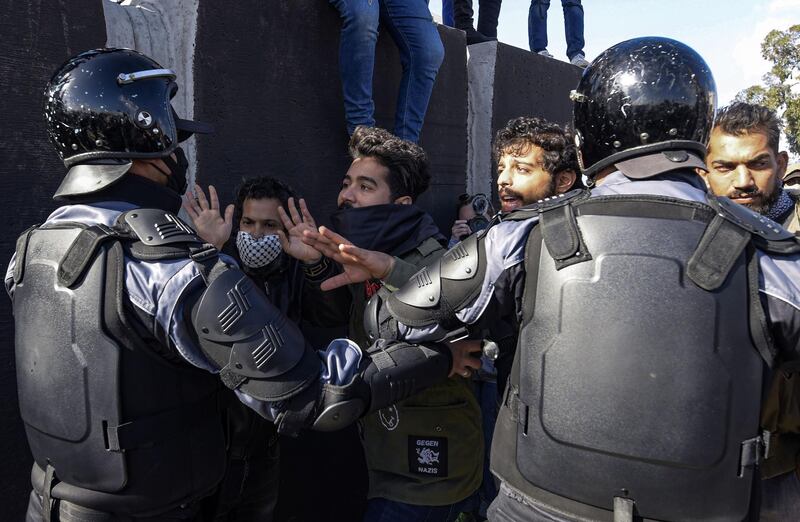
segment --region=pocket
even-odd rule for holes
[[[475,401],[463,400],[452,404],[431,406],[413,406],[395,405],[370,415],[364,424],[365,453],[370,470],[413,478],[417,481],[430,482],[441,480],[470,480],[476,472],[480,474],[483,455],[483,441],[480,412]]]

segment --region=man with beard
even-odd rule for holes
[[[369,496],[364,522],[391,520],[442,522],[454,520],[481,483],[483,448],[480,410],[467,378],[472,373],[466,370],[462,376],[450,379],[391,407],[363,418],[363,441],[369,474]],[[350,303],[342,303],[343,320],[350,321],[349,337],[367,341],[363,324],[367,300],[385,286],[393,289],[402,286],[423,266],[432,263],[444,253],[444,238],[430,216],[413,204],[430,184],[428,160],[422,147],[398,138],[383,129],[358,127],[348,145],[353,160],[344,178],[338,198],[339,209],[332,217],[332,224],[338,235],[378,262],[380,269],[350,285]],[[341,259],[320,234],[309,232],[309,242],[333,259]],[[345,271],[322,287],[326,289],[347,284],[352,273]],[[480,351],[480,342],[463,342],[458,345],[465,350]],[[473,368],[480,368],[480,360],[475,357]]]
[[[774,111],[759,105],[737,102],[719,110],[707,149],[706,162],[709,168],[708,172],[699,170],[713,193],[724,196],[769,218],[795,233],[800,230],[798,207],[800,196],[796,191],[785,189],[783,177],[788,164],[788,153],[779,149],[780,121]],[[795,517],[800,504],[800,370],[796,363],[787,363],[776,371],[767,397],[764,402],[761,421],[762,428],[770,432],[770,451],[761,467],[763,495],[760,520],[787,520]]]
[[[494,155],[496,159],[498,176],[497,183],[502,212],[506,213],[545,198],[566,192],[571,189],[583,186],[572,136],[557,125],[537,117],[520,117],[509,121],[507,125],[497,133],[494,143]]]
[[[779,149],[780,121],[776,114],[766,107],[742,102],[737,102],[719,110],[707,149],[706,162],[709,168],[708,172],[699,171],[714,194],[731,198],[735,202],[743,205],[779,223],[792,231],[799,231],[800,227],[795,210],[797,199],[784,190],[782,181],[788,162],[788,153]]]

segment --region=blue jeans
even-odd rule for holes
[[[414,142],[418,141],[433,86],[440,66],[444,57],[444,48],[430,13],[426,0],[329,0],[339,11],[343,24],[341,29],[339,63],[348,131],[351,135],[357,125],[375,126],[372,91],[375,53],[379,23],[389,32],[398,47],[403,71],[397,102],[394,133],[399,137]]]
[[[442,0],[442,15],[443,23],[449,27],[455,27],[453,0]]]
[[[374,498],[369,500],[363,522],[454,522],[462,511],[468,511],[472,496],[458,503],[446,506],[425,506],[408,504],[383,498]]]
[[[567,44],[567,56],[571,59],[578,54],[583,54],[584,43],[584,14],[582,5],[580,0],[561,0],[564,13],[565,25],[565,33]],[[547,48],[548,41],[547,36],[547,11],[550,5],[550,0],[532,0],[529,12],[529,44],[531,51],[538,52]]]

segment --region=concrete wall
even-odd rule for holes
[[[45,137],[41,93],[52,72],[70,56],[82,50],[109,45],[135,47],[178,72],[181,89],[173,102],[181,114],[216,124],[216,135],[188,143],[192,172],[204,186],[213,182],[227,201],[242,176],[269,174],[289,182],[308,199],[321,222],[333,210],[341,179],[349,163],[345,147],[347,140],[338,70],[339,19],[336,10],[323,0],[213,2],[209,1],[103,0],[0,0],[0,112],[0,189],[5,197],[0,213],[6,231],[0,236],[0,266],[11,256],[17,235],[31,224],[41,222],[55,207],[50,198],[65,171]],[[576,68],[495,43],[470,48],[469,78],[463,32],[439,27],[446,53],[432,96],[421,140],[431,159],[434,184],[420,202],[447,234],[453,219],[455,196],[465,190],[489,192],[493,184],[489,143],[492,134],[512,116],[538,114],[564,123],[568,118],[567,92],[578,82]],[[0,404],[0,520],[21,519],[29,489],[30,456],[17,410],[13,353],[13,324],[9,300],[0,296],[0,394],[4,399]],[[379,38],[374,85],[377,124],[392,129],[394,104],[401,73],[397,50],[387,34]]]
[[[0,145],[0,192],[3,202],[0,206],[0,222],[4,226],[0,238],[0,264],[3,274],[19,233],[32,224],[42,222],[53,208],[51,197],[65,171],[44,134],[43,101],[42,92],[53,71],[70,56],[85,49],[103,46],[106,40],[102,6],[97,0],[1,0],[0,5]],[[0,520],[22,520],[30,489],[30,471],[31,459],[18,412],[13,352],[13,321],[9,299],[3,295],[0,301],[0,432]]]
[[[563,125],[570,125],[572,117],[572,103],[569,99],[569,92],[577,86],[581,73],[580,69],[568,63],[534,54],[524,50],[497,42],[489,42],[469,47],[469,165],[467,182],[470,192],[482,192],[496,196],[495,169],[491,154],[491,141],[495,133],[511,119],[521,116],[538,116]]]

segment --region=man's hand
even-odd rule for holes
[[[305,230],[316,231],[316,225],[313,216],[311,215],[303,198],[299,199],[300,212],[296,209],[294,198],[290,197],[287,205],[289,209],[289,214],[279,205],[278,212],[283,225],[287,232],[278,232],[280,238],[283,250],[289,255],[307,264],[315,264],[322,258],[322,254],[312,246],[303,242],[303,234]]]
[[[207,199],[203,191],[199,185],[195,184],[194,189],[194,197],[187,192],[183,201],[183,206],[193,221],[195,230],[202,239],[220,249],[230,237],[232,226],[232,221],[234,209],[234,205],[228,205],[225,210],[224,217],[220,214],[218,195],[213,185],[209,185],[209,199]]]
[[[387,254],[375,251],[363,249],[355,246],[349,240],[325,227],[319,227],[318,231],[305,230],[303,234],[303,241],[327,257],[336,261],[342,265],[344,272],[326,280],[321,284],[321,288],[326,291],[350,284],[358,283],[372,279],[383,279],[388,276],[394,266],[395,261],[393,257]]]
[[[470,228],[467,224],[467,220],[456,220],[451,230],[451,234],[452,238],[458,241],[463,237],[472,234],[472,230]]]
[[[479,370],[481,366],[480,356],[482,348],[482,340],[465,339],[448,343],[453,359],[452,368],[449,377],[458,376],[469,378],[473,371]]]

